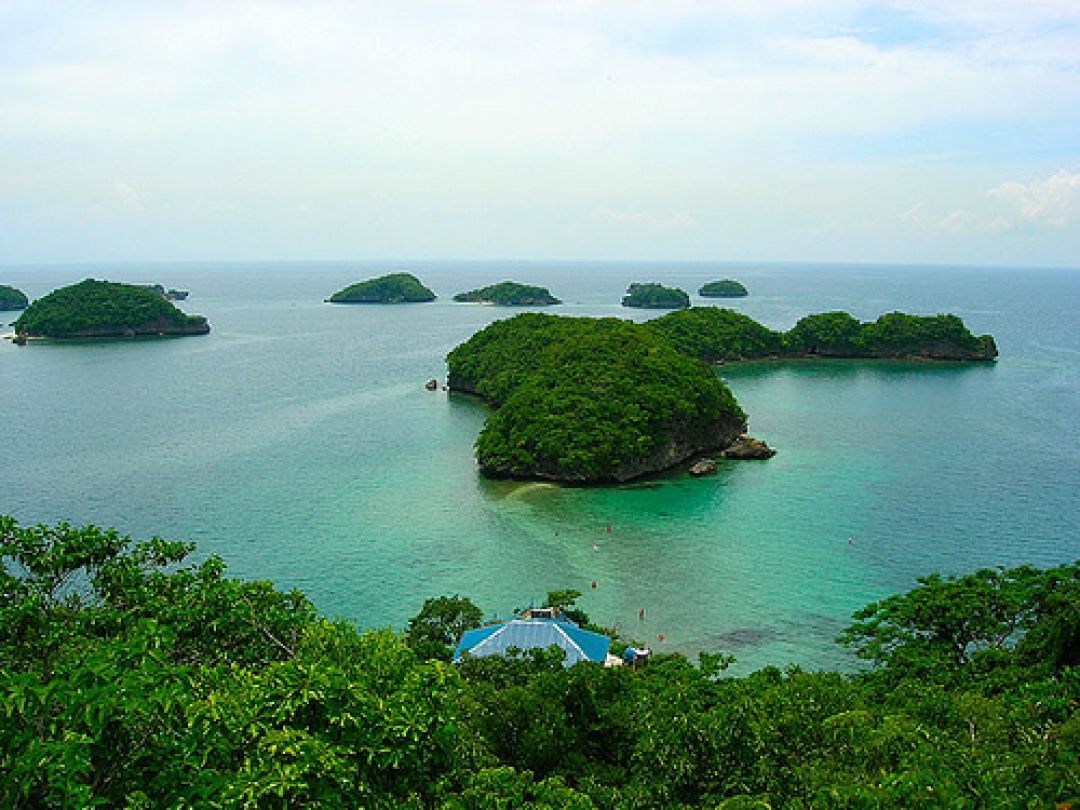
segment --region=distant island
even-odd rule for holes
[[[916,316],[898,312],[888,313],[869,323],[862,323],[846,312],[832,312],[805,316],[788,332],[773,331],[736,310],[713,307],[697,307],[656,318],[647,325],[662,335],[681,352],[713,364],[758,359],[828,358],[973,361],[993,361],[999,353],[991,335],[974,336],[957,315]]]
[[[347,304],[370,303],[381,303],[388,304],[429,302],[436,299],[436,295],[413,275],[408,273],[393,273],[354,284],[339,291],[326,300],[331,303]]]
[[[732,279],[725,279],[711,282],[705,284],[699,289],[698,294],[703,297],[731,298],[740,297],[745,297],[749,294],[747,288],[739,281]]]
[[[449,389],[479,396],[498,409],[488,419],[476,442],[476,454],[482,473],[490,477],[545,480],[576,484],[618,483],[668,469],[704,452],[719,452],[733,444],[746,431],[746,417],[727,387],[707,364],[678,352],[657,333],[645,326],[618,319],[572,318],[530,312],[489,325],[449,353]]]
[[[0,285],[0,311],[13,311],[26,309],[29,304],[27,296],[20,289],[5,285]]]
[[[690,306],[689,294],[680,289],[666,287],[657,283],[631,283],[621,303],[625,307],[655,309],[683,309]]]
[[[87,279],[79,283],[58,289],[32,303],[13,325],[17,340],[24,343],[27,338],[45,338],[68,339],[195,335],[206,334],[211,330],[204,317],[185,314],[155,291],[145,286]]]
[[[506,281],[467,292],[459,293],[453,297],[453,301],[501,305],[506,306],[548,306],[563,303],[555,297],[545,287],[526,285],[511,281]]]

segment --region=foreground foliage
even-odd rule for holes
[[[1080,565],[987,570],[960,577],[927,576],[908,594],[892,596],[863,610],[842,639],[874,665],[858,675],[768,668],[742,678],[723,677],[721,656],[703,656],[699,667],[679,656],[660,656],[640,672],[584,664],[565,669],[556,650],[445,665],[437,648],[480,611],[462,596],[428,600],[404,638],[386,630],[364,632],[319,618],[303,595],[228,578],[216,557],[192,564],[190,545],[156,539],[140,543],[96,527],[26,527],[0,517],[0,807],[405,807],[474,810],[501,808],[958,808],[1067,806],[1080,800]],[[549,595],[552,602],[573,598],[569,591]]]
[[[145,286],[87,279],[80,283],[57,289],[32,303],[13,325],[17,333],[24,336],[59,338],[114,337],[143,335],[204,334],[210,330],[204,317],[187,315],[155,291]]]

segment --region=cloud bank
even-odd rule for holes
[[[1080,129],[1080,6],[1059,0],[898,2],[759,0],[647,2],[392,2],[388,0],[288,2],[67,4],[14,1],[0,9],[0,261],[258,258],[618,258],[1077,263],[1080,237],[1064,234],[1075,221]]]

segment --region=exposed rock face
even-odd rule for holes
[[[690,475],[697,477],[711,474],[716,472],[718,468],[717,460],[711,458],[704,458],[697,461],[689,467],[689,471]]]
[[[673,424],[667,430],[668,440],[648,456],[628,460],[600,477],[588,477],[574,474],[554,464],[542,464],[528,475],[528,480],[540,480],[575,485],[618,484],[669,470],[698,455],[720,452],[731,445],[747,428],[743,419],[732,416],[726,419],[714,420],[705,425]],[[487,462],[482,457],[479,461],[482,473],[493,478],[511,478],[520,477]]]
[[[775,455],[776,451],[768,446],[764,441],[754,438],[746,434],[741,434],[723,452],[724,458],[736,460],[749,460],[768,459]]]

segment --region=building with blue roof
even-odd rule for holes
[[[608,636],[583,629],[551,608],[527,610],[513,619],[499,619],[464,633],[454,653],[453,662],[458,662],[465,653],[475,657],[506,654],[512,648],[523,651],[536,648],[545,649],[554,645],[565,651],[564,666],[568,667],[582,661],[605,664],[611,640]]]

